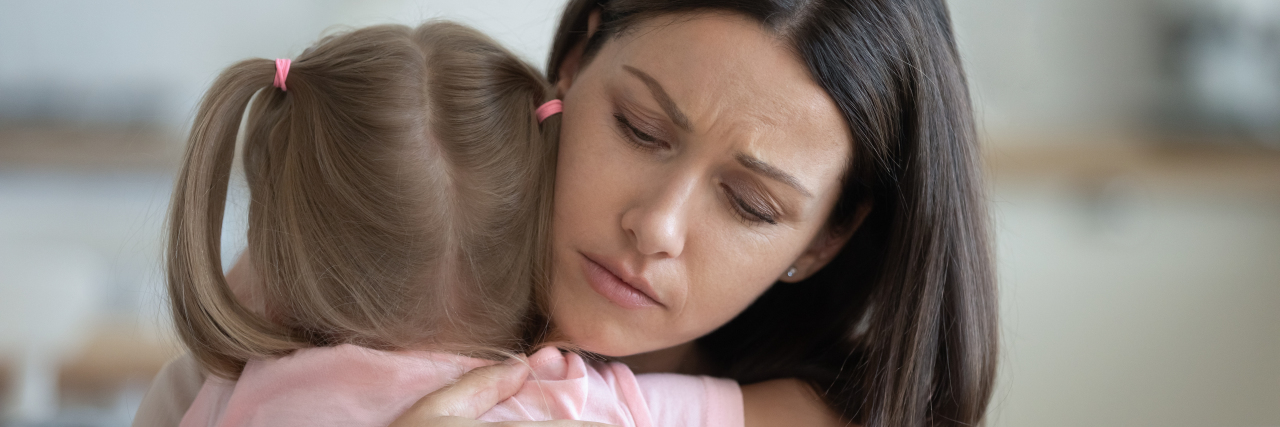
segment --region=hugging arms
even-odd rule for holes
[[[548,287],[535,302],[545,317],[547,341],[566,341],[586,351],[622,359],[638,371],[679,372],[728,377],[748,386],[781,379],[809,388],[784,388],[779,396],[819,395],[832,414],[861,425],[967,425],[981,421],[992,389],[996,356],[995,300],[970,104],[945,5],[940,1],[614,1],[571,1],[556,36],[548,71],[556,96],[564,101],[557,158]]]

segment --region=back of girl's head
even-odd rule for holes
[[[196,119],[172,202],[167,259],[168,285],[179,336],[206,368],[218,375],[235,377],[247,359],[277,355],[302,347],[351,343],[378,348],[429,347],[448,350],[517,349],[533,283],[541,279],[554,167],[555,117],[539,126],[533,110],[551,94],[541,74],[480,33],[457,24],[431,23],[418,27],[376,26],[326,38],[291,63],[283,90],[272,86],[277,66],[268,59],[245,60],[225,70],[205,96]],[[268,314],[253,313],[235,299],[220,268],[220,234],[227,184],[243,116],[244,171],[250,192],[248,252]]]

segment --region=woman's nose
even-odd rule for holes
[[[624,212],[620,224],[628,234],[632,243],[642,254],[674,258],[680,256],[686,244],[689,201],[696,183],[690,182],[674,182],[661,188],[656,188],[645,200],[640,200]]]

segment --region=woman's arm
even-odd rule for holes
[[[820,396],[806,383],[793,379],[779,379],[749,385],[741,387],[743,415],[746,427],[831,426],[854,426],[835,414]],[[681,345],[640,355],[619,358],[638,373],[643,372],[655,373],[664,372],[695,374],[706,371],[703,355],[693,341]]]
[[[473,370],[451,385],[424,397],[389,427],[429,426],[440,427],[461,427],[490,425],[475,419],[499,402],[516,393],[529,373],[528,368],[520,364],[500,364]],[[186,353],[167,364],[154,379],[134,418],[133,427],[170,427],[179,425],[205,381],[206,376],[190,353]],[[546,421],[542,422],[508,422],[500,424],[507,427],[610,427],[603,424],[578,421]]]

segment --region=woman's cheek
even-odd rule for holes
[[[704,306],[700,309],[694,310],[701,325],[700,329],[707,333],[718,328],[734,318],[770,287],[774,282],[772,277],[764,276],[756,271],[750,271],[757,274],[722,275],[714,284],[708,283],[695,291],[699,293]],[[745,271],[738,269],[740,273]]]
[[[783,236],[765,236],[750,230],[733,230],[732,227],[746,227],[734,218],[733,222],[716,224],[712,221],[702,224],[706,233],[687,264],[689,275],[689,295],[690,305],[682,314],[688,318],[684,322],[687,329],[698,331],[700,336],[719,328],[745,310],[751,303],[775,284],[779,275],[799,252],[801,245]]]

